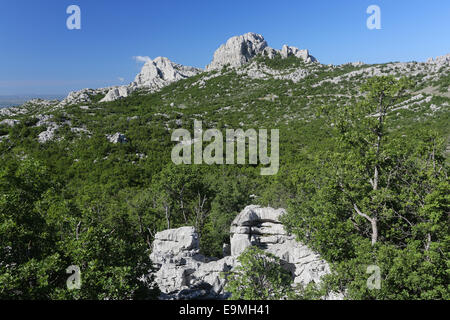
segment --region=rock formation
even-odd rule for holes
[[[138,89],[145,89],[151,92],[157,91],[166,86],[174,82],[191,77],[203,72],[202,69],[181,65],[173,62],[165,57],[158,57],[153,60],[147,61],[133,82],[125,86],[120,86],[97,89],[86,89],[72,92],[57,105],[61,107],[72,104],[91,103],[91,96],[101,94],[105,95],[99,102],[108,102],[127,97],[131,93]],[[302,59],[307,63],[317,61],[314,57],[309,55],[308,50],[301,50],[295,47],[283,46],[282,50],[278,50],[270,48],[262,35],[254,33],[246,33],[246,34],[232,37],[215,52],[212,62],[206,68],[207,71],[216,70],[220,69],[224,66],[239,67],[248,63],[256,56],[263,53],[270,58],[275,58],[278,54],[285,58],[293,55]]]
[[[132,92],[138,89],[144,88],[150,91],[156,91],[174,82],[194,76],[203,71],[197,68],[177,64],[164,57],[158,57],[153,60],[147,61],[135,79],[130,85],[117,87],[110,89],[104,98],[99,102],[104,102],[113,101],[127,96]]]
[[[294,236],[287,234],[280,220],[281,216],[286,213],[284,209],[263,208],[256,206],[248,206],[233,220],[231,227],[231,255],[238,256],[248,247],[254,245],[269,252],[280,258],[288,270],[292,273],[295,284],[301,284],[305,285],[312,281],[318,282],[322,276],[330,272],[328,264],[315,253],[306,246],[296,241]]]
[[[305,285],[312,281],[318,283],[322,276],[330,272],[329,266],[319,255],[295,240],[293,236],[286,233],[280,219],[285,213],[285,209],[262,208],[258,206],[248,206],[233,220],[230,231],[230,250],[225,246],[224,253],[228,252],[232,254],[221,259],[206,257],[200,253],[198,235],[193,227],[185,227],[163,231],[156,234],[150,258],[157,268],[156,281],[162,293],[161,299],[222,299],[228,297],[228,293],[224,291],[226,281],[221,274],[234,268],[238,264],[237,257],[248,247],[254,245],[275,255],[281,259],[284,267],[291,272],[295,284],[301,284]],[[330,298],[338,299],[343,298],[338,295]]]
[[[207,71],[220,69],[224,66],[228,65],[232,67],[239,67],[248,63],[257,55],[262,54],[272,59],[279,55],[283,58],[286,58],[293,55],[303,60],[307,63],[318,61],[313,56],[309,55],[309,51],[305,49],[301,50],[295,47],[284,45],[280,51],[269,47],[263,36],[255,33],[248,33],[243,35],[230,38],[227,42],[219,47],[214,54],[213,60],[206,68]]]
[[[164,57],[157,57],[156,59],[147,62],[143,67],[140,73],[136,76],[135,80],[132,84],[132,86],[153,88],[158,89],[163,87],[171,83],[194,76],[203,71],[197,68],[182,65],[175,63]]]
[[[224,44],[217,49],[214,54],[213,60],[206,68],[206,70],[210,70],[221,69],[224,65],[229,65],[232,67],[238,67],[248,63],[251,59],[264,50],[267,46],[267,42],[265,41],[263,36],[255,33],[248,33],[246,34],[232,37]]]
[[[58,104],[57,107],[63,107],[67,105],[70,105],[84,103],[91,103],[91,96],[93,96],[99,94],[104,94],[110,90],[110,88],[90,89],[86,88],[78,91],[73,91],[69,93],[69,95]]]
[[[128,95],[131,91],[129,87],[127,86],[121,86],[109,90],[108,92],[103,99],[100,100],[100,102],[108,102],[116,100],[120,98],[127,97]]]
[[[161,299],[191,299],[208,298],[217,299],[224,298],[223,288],[225,283],[223,279],[220,277],[220,273],[231,269],[234,263],[234,258],[228,257],[221,259],[207,258],[199,253],[199,242],[198,235],[193,227],[182,227],[182,228],[166,230],[156,234],[153,244],[153,248],[150,258],[155,265],[159,267],[156,277],[156,281],[162,293]]]
[[[13,127],[20,123],[20,121],[19,120],[11,119],[7,119],[0,121],[0,125],[4,125],[6,126]]]
[[[114,144],[122,143],[126,143],[128,141],[125,135],[121,133],[117,132],[117,133],[111,135],[107,135],[107,137],[108,141]]]
[[[191,77],[203,72],[203,69],[185,66],[175,63],[164,57],[158,57],[153,60],[147,61],[133,82],[128,85],[94,89],[86,89],[70,92],[68,96],[60,102],[35,99],[24,105],[30,104],[43,107],[56,105],[58,107],[75,104],[92,103],[91,96],[104,95],[100,102],[107,102],[126,97],[137,89],[145,89],[151,92],[157,91],[174,82]],[[254,33],[246,33],[246,34],[230,38],[215,51],[212,62],[206,67],[206,71],[219,70],[225,66],[240,67],[251,62],[253,58],[261,54],[271,59],[281,56],[282,59],[294,56],[302,60],[306,63],[318,62],[316,58],[309,54],[309,50],[285,45],[279,50],[271,48],[262,35]],[[450,54],[430,59],[425,63],[391,63],[385,66],[375,66],[362,70],[352,71],[348,76],[356,76],[367,73],[366,77],[384,74],[393,74],[400,72],[414,76],[424,72],[428,74],[423,80],[436,80],[436,75],[443,66],[447,68],[450,63]],[[251,78],[260,79],[265,79],[268,75],[276,79],[289,80],[297,82],[309,75],[310,71],[302,67],[292,70],[287,74],[281,74],[279,70],[273,70],[264,66],[250,64],[250,69],[243,71],[237,70],[246,74]],[[0,116],[10,116],[28,112],[26,108],[19,107],[15,108],[0,109]],[[327,79],[323,80],[336,83],[343,79],[341,75],[332,80]],[[355,66],[362,66],[363,64],[359,62],[351,64]],[[381,69],[387,66],[391,71],[387,72]],[[200,81],[204,82],[210,75]]]
[[[435,59],[431,58],[430,57],[427,61],[427,63],[432,64],[437,64],[441,66],[447,65],[450,64],[450,54],[446,54],[446,55],[436,57]]]
[[[296,47],[292,47],[285,45],[281,49],[280,53],[282,57],[283,58],[287,58],[290,56],[294,56],[300,59],[303,59],[306,63],[315,62],[317,61],[313,56],[309,55],[309,51],[306,49],[300,50],[300,49]]]
[[[279,51],[270,47],[267,47],[263,50],[262,55],[268,57],[270,59],[274,59],[279,53]]]
[[[38,142],[41,143],[45,143],[54,139],[55,137],[56,132],[60,127],[60,125],[54,121],[54,117],[50,115],[39,114],[35,117],[38,121],[35,126],[36,127],[46,127],[46,130],[41,132],[38,136]],[[70,121],[65,123],[70,124]]]

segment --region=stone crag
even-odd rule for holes
[[[291,272],[295,284],[301,284],[305,285],[312,281],[319,283],[322,276],[330,272],[329,265],[319,255],[295,240],[294,236],[287,234],[280,220],[281,216],[285,213],[284,209],[263,208],[258,206],[247,206],[233,221],[230,230],[230,254],[221,259],[206,257],[200,253],[198,235],[193,227],[185,227],[163,231],[156,234],[150,258],[158,269],[156,276],[156,281],[162,293],[160,299],[224,299],[230,295],[223,290],[226,283],[222,273],[233,269],[238,264],[237,257],[248,247],[254,245],[275,255],[281,259],[284,267]],[[342,297],[335,295],[334,300]]]
[[[287,58],[292,55],[304,60],[307,63],[318,61],[313,56],[309,55],[309,51],[307,49],[301,50],[295,47],[284,45],[280,51],[269,47],[266,41],[262,35],[250,32],[243,35],[232,37],[224,44],[219,47],[215,52],[212,62],[206,67],[206,71],[217,70],[225,66],[229,66],[235,68],[240,67],[250,62],[255,57],[260,54],[265,55],[271,59],[275,58],[278,54],[283,58]]]
[[[174,82],[194,76],[203,71],[197,68],[182,65],[175,63],[164,57],[158,57],[153,60],[147,61],[135,79],[130,85],[117,87],[110,89],[103,99],[99,102],[107,102],[117,100],[117,99],[126,97],[131,93],[138,89],[145,89],[151,92],[156,91]]]
[[[239,67],[247,63],[255,56],[263,51],[268,46],[267,43],[261,35],[253,33],[246,33],[246,34],[230,38],[226,43],[222,45],[216,50],[212,61],[206,68],[206,70],[210,70],[221,69],[223,66],[228,65],[232,67]]]

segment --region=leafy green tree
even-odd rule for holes
[[[36,203],[42,198],[45,191],[49,188],[51,183],[47,168],[37,161],[30,158],[18,159],[13,155],[6,161],[2,161],[3,165],[0,170],[0,298],[7,299],[22,298],[26,299],[39,298],[45,298],[51,290],[54,283],[58,281],[57,271],[61,262],[61,256],[52,250],[52,245],[56,239],[54,230],[47,224],[45,219],[36,208]]]
[[[203,180],[202,175],[206,172],[201,166],[176,165],[170,162],[155,178],[152,183],[151,190],[153,194],[153,199],[154,207],[165,217],[167,229],[169,229],[177,226],[193,224],[200,232],[205,222],[206,218],[210,210],[210,205],[213,195],[207,184]]]
[[[300,168],[297,177],[297,196],[291,203],[286,221],[291,231],[297,234],[301,240],[320,252],[326,259],[334,264],[335,273],[328,279],[333,279],[334,289],[347,293],[347,297],[362,299],[370,298],[387,299],[432,297],[441,299],[449,294],[444,290],[448,272],[444,272],[448,253],[449,230],[448,221],[449,190],[448,169],[445,162],[443,142],[435,133],[421,130],[406,136],[394,133],[389,125],[393,107],[402,99],[402,93],[409,85],[405,79],[397,80],[392,77],[375,77],[367,81],[365,100],[358,104],[327,110],[330,117],[330,131],[335,143],[331,150],[314,156],[312,165]],[[382,273],[382,290],[369,290],[366,284],[367,277],[366,269],[370,264],[379,266]]]
[[[408,85],[406,79],[396,80],[393,76],[370,78],[362,89],[366,94],[366,99],[360,104],[356,106],[346,106],[335,111],[332,119],[337,132],[337,137],[336,141],[338,150],[335,161],[337,185],[345,196],[353,212],[370,224],[370,232],[371,242],[374,246],[380,235],[379,226],[383,217],[391,215],[392,192],[395,187],[391,184],[397,169],[393,163],[392,146],[388,140],[388,129],[386,122],[389,112],[400,100]]]
[[[0,176],[0,299],[133,299],[156,298],[158,290],[153,288],[153,270],[149,259],[146,239],[139,234],[133,219],[127,219],[126,209],[119,210],[121,202],[103,195],[102,201],[92,200],[79,207],[57,192],[58,183],[52,180],[48,169],[39,162],[30,158],[18,159],[14,155],[3,160]],[[68,290],[66,286],[66,267],[77,264],[81,270],[82,287],[78,290]],[[121,216],[120,211],[126,212]]]
[[[207,184],[214,193],[214,197],[211,203],[211,209],[206,219],[205,225],[201,231],[201,235],[200,242],[202,251],[209,256],[221,257],[223,254],[223,244],[229,243],[230,236],[229,232],[231,223],[238,213],[253,200],[250,196],[258,191],[260,187],[257,182],[257,176],[259,171],[252,168],[236,168],[220,166],[216,171],[205,171],[205,179]]]
[[[238,258],[240,265],[233,271],[226,275],[228,281],[225,290],[231,293],[230,299],[237,300],[276,300],[285,299],[293,295],[293,291],[291,286],[292,282],[292,277],[290,273],[282,267],[280,259],[275,256],[253,246],[246,249]]]
[[[84,299],[107,300],[124,300],[157,298],[158,289],[153,287],[153,269],[147,255],[141,253],[146,252],[145,242],[135,239],[132,243],[122,237],[119,230],[110,230],[100,226],[92,226],[80,233],[78,239],[69,239],[59,244],[63,252],[65,252],[70,265],[78,265],[81,272],[81,288],[77,290],[69,290],[62,286],[55,287],[50,298],[55,299]]]

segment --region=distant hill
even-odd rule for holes
[[[14,106],[18,106],[23,104],[27,101],[36,98],[38,98],[46,100],[55,100],[55,99],[59,100],[64,98],[64,96],[62,95],[36,95],[29,94],[25,95],[0,95],[0,108],[2,108]]]

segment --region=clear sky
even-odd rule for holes
[[[354,61],[370,63],[397,61],[423,61],[428,58],[450,53],[450,0],[290,0],[122,0],[0,0],[0,95],[31,94],[65,94],[69,91],[88,87],[95,88],[130,83],[143,65],[132,58],[138,56],[165,56],[180,64],[202,67],[209,63],[215,50],[230,37],[248,32],[261,33],[271,46],[278,49],[284,44],[308,49],[320,62],[336,64]],[[374,4],[381,8],[381,30],[370,30],[366,27],[367,7]],[[81,30],[67,30],[67,7],[74,4],[81,8]]]

